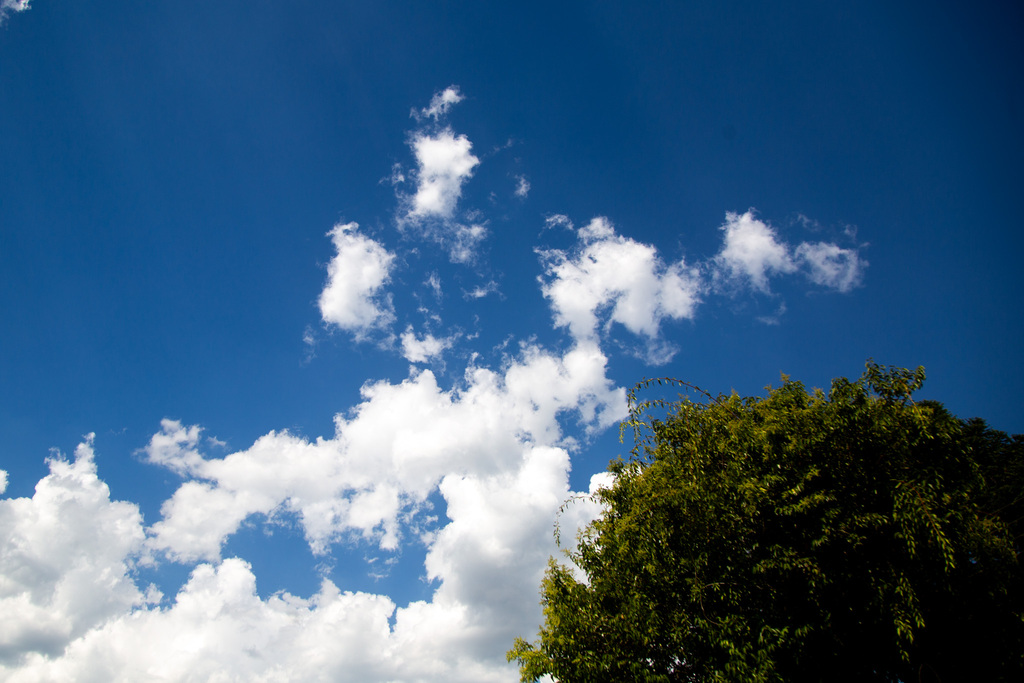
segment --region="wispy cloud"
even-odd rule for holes
[[[21,12],[30,9],[30,0],[0,0],[0,25],[4,25],[3,24],[11,12]]]
[[[436,121],[446,115],[451,107],[465,99],[458,86],[452,85],[439,92],[434,94],[429,105],[423,109],[411,109],[411,116],[419,121],[428,118],[430,118]]]
[[[521,199],[525,199],[528,195],[531,188],[531,184],[525,176],[521,175],[516,175],[516,187],[514,193],[515,196]]]
[[[556,227],[562,227],[569,230],[573,229],[574,225],[571,219],[567,216],[563,214],[553,214],[545,217],[544,229],[550,229]]]
[[[470,263],[476,259],[481,243],[486,239],[488,232],[484,225],[476,224],[465,225],[457,224],[450,226],[446,237],[441,242],[447,246],[450,260],[454,263]]]
[[[463,290],[463,298],[467,300],[477,299],[481,299],[493,294],[499,293],[500,289],[499,284],[495,281],[491,280],[491,281],[468,290]]]

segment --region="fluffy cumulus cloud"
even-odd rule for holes
[[[605,377],[606,358],[595,345],[579,345],[561,357],[530,346],[501,373],[485,368],[469,368],[463,388],[445,391],[430,370],[417,373],[397,385],[379,381],[362,387],[364,401],[349,416],[337,415],[335,436],[311,441],[283,432],[270,432],[246,450],[211,460],[197,453],[198,430],[167,419],[146,449],[148,459],[189,477],[162,508],[162,519],[152,526],[149,547],[179,561],[218,560],[224,541],[251,515],[287,514],[296,516],[314,553],[323,553],[337,540],[356,537],[376,543],[383,549],[396,549],[403,537],[403,520],[413,519],[445,476],[500,473],[516,466],[535,444],[560,447],[559,414],[575,411],[586,428],[606,428],[625,414],[624,394]]]
[[[407,216],[408,220],[420,220],[432,217],[447,219],[452,218],[465,181],[471,177],[474,168],[480,163],[478,158],[471,153],[472,145],[465,135],[456,135],[449,127],[433,134],[422,132],[414,134],[411,144],[417,163],[417,188]]]
[[[463,672],[450,644],[442,641],[444,633],[431,632],[423,626],[448,626],[458,621],[460,613],[431,614],[428,603],[414,603],[398,612],[394,630],[388,620],[396,616],[396,605],[385,596],[341,591],[331,581],[324,581],[319,591],[307,600],[284,593],[262,600],[256,592],[256,578],[247,562],[233,557],[217,565],[199,564],[169,607],[141,609],[109,620],[70,643],[58,658],[32,653],[19,668],[0,666],[6,682],[63,681],[133,683],[137,681],[218,681],[231,682],[435,680],[467,681],[503,679],[493,669],[471,661]]]
[[[516,678],[502,654],[513,637],[535,628],[538,617],[535,596],[547,557],[554,551],[550,527],[555,509],[569,493],[565,475],[569,455],[560,448],[534,447],[525,451],[521,464],[504,473],[447,476],[441,485],[452,520],[438,535],[425,561],[429,577],[441,582],[431,599],[398,606],[385,595],[342,591],[329,579],[308,599],[282,592],[262,600],[250,564],[237,558],[196,566],[186,584],[166,607],[143,605],[132,611],[122,610],[48,652],[21,645],[18,662],[0,660],[0,676],[13,683],[65,680],[122,683],[151,680],[248,682],[253,681],[396,681],[507,682]],[[585,500],[568,509],[562,524],[569,534],[598,513],[594,503]],[[108,586],[97,583],[90,592],[106,597]],[[605,482],[601,477],[593,478],[590,491]]]
[[[319,310],[324,321],[354,333],[359,337],[365,336],[370,330],[387,325],[393,318],[391,301],[381,291],[390,278],[390,273],[394,256],[379,243],[359,232],[357,223],[337,224],[328,234],[332,239],[336,252],[328,266],[328,281],[319,298]]]
[[[0,500],[0,614],[0,672],[13,669],[34,657],[58,657],[66,646],[109,619],[147,602],[147,591],[140,590],[131,576],[134,564],[143,557],[144,534],[142,517],[136,504],[111,501],[108,486],[98,478],[90,436],[76,449],[73,461],[54,456],[49,462],[50,473],[37,483],[33,497]]]
[[[796,261],[807,269],[807,276],[814,283],[846,293],[860,284],[866,262],[861,259],[857,250],[840,247],[833,243],[811,243],[803,242],[795,250]]]
[[[95,681],[289,681],[382,680],[384,671],[373,659],[387,651],[389,633],[388,619],[396,606],[385,597],[360,593],[342,593],[329,581],[310,599],[300,599],[285,593],[263,601],[256,592],[256,579],[247,563],[233,557],[216,566],[201,563],[167,609],[140,610],[108,622],[72,643],[60,659],[39,658],[6,680],[15,681],[56,680]]]
[[[547,217],[544,227],[575,230],[578,242],[573,250],[538,249],[544,269],[540,285],[553,310],[556,326],[567,328],[574,340],[596,340],[609,333],[616,323],[645,341],[644,357],[654,364],[670,361],[677,349],[662,338],[661,329],[665,320],[694,319],[698,306],[712,294],[734,294],[747,290],[770,296],[770,279],[775,276],[801,274],[814,284],[846,293],[859,284],[866,264],[856,249],[842,248],[832,242],[800,243],[794,248],[780,239],[775,229],[750,211],[742,214],[727,212],[722,245],[716,256],[688,265],[684,259],[666,264],[654,247],[617,234],[609,219],[599,216],[577,230],[569,217],[559,214]]]
[[[451,127],[439,123],[448,113],[450,108],[464,99],[456,85],[434,94],[429,106],[419,110],[413,108],[412,115],[422,125],[411,133],[409,143],[415,159],[415,167],[409,171],[409,180],[415,182],[415,192],[406,195],[400,188],[396,193],[402,207],[397,226],[437,243],[447,250],[451,261],[455,263],[471,263],[475,258],[481,243],[488,234],[483,222],[471,219],[475,212],[461,213],[458,206],[465,184],[472,176],[481,159],[472,153],[472,144],[465,134],[456,134]],[[391,181],[397,186],[405,183],[406,177],[399,166],[392,170]]]
[[[577,232],[578,246],[574,251],[544,250],[540,252],[545,267],[541,290],[554,310],[556,324],[567,328],[576,340],[595,340],[600,329],[607,331],[615,322],[652,343],[657,341],[662,322],[666,319],[692,318],[700,300],[702,285],[699,271],[686,265],[684,259],[666,265],[659,256],[655,248],[617,234],[607,218],[597,217]],[[572,225],[560,215],[557,220],[548,219],[549,224]]]
[[[822,242],[812,243],[802,242],[794,248],[780,240],[775,229],[767,223],[757,218],[753,210],[741,214],[729,212],[721,229],[724,233],[722,249],[712,261],[718,283],[745,284],[762,293],[770,293],[769,277],[802,272],[812,283],[842,292],[848,292],[860,283],[866,263],[855,249],[841,248],[837,244]],[[803,223],[807,217],[801,217]]]
[[[768,277],[773,274],[792,273],[797,269],[789,253],[789,248],[778,241],[776,232],[766,223],[757,219],[753,213],[749,211],[743,214],[727,213],[726,222],[722,227],[724,234],[724,243],[722,249],[716,258],[717,264],[726,277],[736,280],[747,280],[752,287],[762,292],[768,292]]]

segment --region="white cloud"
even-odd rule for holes
[[[202,430],[197,426],[183,427],[180,422],[164,418],[161,422],[162,431],[152,437],[149,443],[144,449],[148,461],[154,464],[166,467],[180,475],[188,475],[193,473],[202,465],[202,457],[197,450],[200,436]]]
[[[507,649],[514,636],[535,631],[538,612],[536,595],[548,557],[554,553],[552,522],[559,507],[571,493],[567,481],[569,455],[563,448],[535,447],[524,450],[521,464],[517,468],[488,475],[447,475],[440,485],[452,521],[440,531],[426,558],[427,577],[442,580],[432,602],[440,606],[463,605],[468,629],[475,636],[468,644],[473,657],[484,658]]]
[[[450,260],[455,263],[469,263],[475,260],[479,245],[488,234],[484,223],[474,211],[460,217],[457,210],[464,184],[471,178],[480,161],[472,152],[472,144],[465,135],[457,134],[449,127],[440,128],[435,122],[453,105],[464,99],[456,87],[452,86],[434,96],[429,107],[412,112],[417,121],[433,119],[435,123],[425,124],[412,133],[409,144],[415,157],[416,165],[409,175],[416,184],[416,191],[410,196],[398,189],[397,196],[400,201],[401,211],[397,221],[400,230],[413,229],[422,237],[438,243],[448,251]],[[405,176],[397,166],[392,172],[392,183],[398,185],[397,177],[404,182]]]
[[[553,214],[546,217],[544,229],[550,229],[556,227],[562,227],[571,231],[574,227],[574,224],[569,217],[563,214]]]
[[[796,260],[808,269],[808,278],[814,283],[843,292],[847,292],[859,285],[867,262],[862,260],[856,250],[839,248],[836,244],[820,242],[812,244],[804,242],[800,244],[796,250]]]
[[[624,395],[605,378],[606,358],[595,344],[581,344],[561,357],[530,346],[500,374],[484,368],[469,368],[464,389],[443,391],[430,371],[419,372],[396,386],[382,381],[364,386],[363,401],[348,418],[338,414],[334,438],[309,441],[285,432],[270,432],[248,449],[219,459],[197,458],[195,448],[198,430],[167,419],[146,450],[152,460],[191,476],[162,507],[163,518],[151,527],[150,547],[180,561],[217,559],[224,541],[251,515],[295,514],[314,553],[325,553],[330,544],[351,534],[376,542],[384,549],[396,549],[402,536],[401,519],[416,512],[443,477],[456,473],[488,473],[502,470],[520,461],[525,443],[557,445],[561,437],[558,415],[574,410],[588,429],[606,428],[624,415]]]
[[[83,682],[190,681],[376,681],[391,679],[394,651],[388,621],[396,606],[384,596],[343,592],[326,580],[317,594],[306,600],[284,593],[262,601],[256,592],[256,580],[248,563],[230,558],[218,566],[198,565],[170,608],[146,609],[120,615],[70,643],[59,656],[47,657],[40,655],[30,657],[17,669],[0,670],[5,680],[13,682],[71,680]]]
[[[615,235],[614,227],[606,217],[599,216],[592,219],[589,223],[578,230],[578,236],[583,242],[588,243],[600,240],[604,240],[613,239]]]
[[[560,505],[573,494],[568,485],[569,455],[559,419],[570,411],[589,429],[603,429],[625,416],[625,395],[605,377],[606,358],[595,344],[582,343],[560,356],[529,345],[501,372],[476,366],[468,368],[462,389],[443,391],[428,370],[399,383],[377,382],[363,387],[363,401],[346,415],[337,415],[335,436],[313,441],[271,431],[247,449],[216,460],[199,455],[201,429],[165,419],[145,450],[150,461],[190,477],[168,501],[145,546],[137,508],[110,501],[84,445],[74,465],[56,461],[32,503],[50,514],[0,508],[0,521],[12,543],[35,537],[37,554],[58,551],[62,559],[42,578],[27,570],[39,560],[13,566],[10,552],[3,555],[6,597],[13,577],[22,576],[34,586],[68,582],[83,567],[90,569],[69,595],[100,607],[54,608],[54,600],[36,598],[36,612],[14,605],[38,631],[57,615],[92,615],[76,629],[61,629],[59,638],[33,647],[24,636],[9,645],[14,659],[0,660],[0,677],[13,681],[67,680],[382,681],[509,681],[516,675],[502,655],[514,636],[533,631],[541,616],[535,595],[548,557],[555,552],[551,526]],[[430,600],[397,606],[385,596],[342,592],[329,580],[308,600],[283,593],[261,600],[250,566],[238,559],[217,560],[223,542],[251,514],[295,514],[315,552],[352,533],[393,549],[411,529],[409,519],[433,491],[446,500],[447,519],[421,538],[429,545],[423,574],[438,584]],[[169,606],[151,608],[126,573],[129,559],[148,547],[180,560],[204,558],[218,564],[200,564]],[[562,517],[563,533],[570,535],[598,511],[585,502]],[[69,505],[77,495],[90,505]],[[90,495],[68,494],[84,487]]]
[[[442,244],[447,246],[450,259],[453,263],[471,263],[475,258],[480,244],[487,236],[487,229],[481,225],[451,225],[447,236],[441,239]]]
[[[399,185],[405,182],[406,179],[401,164],[396,162],[392,166],[391,174],[387,177],[381,180],[382,183],[386,181],[393,185]]]
[[[547,557],[554,551],[549,525],[556,508],[569,492],[564,480],[568,454],[558,448],[540,448],[527,452],[519,469],[504,475],[448,479],[442,484],[452,520],[429,554],[427,573],[441,583],[430,601],[417,601],[400,608],[384,595],[342,592],[326,579],[318,592],[306,600],[284,592],[261,600],[256,591],[256,578],[247,562],[232,557],[216,565],[200,564],[168,607],[125,609],[51,651],[30,651],[17,661],[0,661],[0,677],[11,682],[58,680],[132,682],[140,680],[295,681],[510,681],[516,674],[501,656],[514,636],[533,630],[539,618],[535,592]],[[89,592],[105,596],[106,586],[99,584]]]
[[[607,218],[598,217],[577,231],[579,246],[573,254],[559,250],[547,250],[539,252],[546,268],[542,283],[543,294],[551,302],[557,326],[567,327],[575,339],[596,340],[601,319],[605,320],[605,330],[616,322],[651,342],[657,342],[662,321],[667,318],[677,319],[692,318],[699,303],[702,287],[699,272],[680,261],[666,265],[659,257],[654,247],[617,235]],[[554,217],[548,224],[564,224],[563,217]]]
[[[0,500],[0,614],[0,665],[16,666],[31,654],[57,656],[67,644],[106,620],[147,602],[147,596],[136,587],[131,575],[133,563],[141,557],[144,536],[141,513],[135,504],[111,501],[109,489],[97,476],[91,434],[76,449],[73,462],[56,456],[48,461],[50,473],[37,483],[33,497]]]
[[[683,260],[665,264],[652,246],[618,235],[609,219],[599,216],[577,230],[578,245],[572,252],[556,249],[538,250],[543,263],[542,292],[551,304],[557,326],[566,327],[575,339],[596,339],[617,323],[644,339],[644,356],[652,365],[668,362],[678,349],[659,335],[664,319],[692,319],[705,294],[733,290],[743,284],[762,294],[770,294],[770,276],[801,273],[814,284],[846,292],[859,284],[866,264],[856,251],[825,242],[801,243],[794,248],[778,238],[776,231],[751,211],[741,214],[729,212],[722,227],[723,245],[717,255],[699,264],[689,265]],[[573,229],[572,221],[562,214],[547,216],[545,228],[560,226]],[[774,324],[785,307],[781,304],[777,316],[763,320]]]
[[[447,219],[452,218],[465,181],[472,176],[473,170],[479,163],[479,159],[471,153],[472,145],[465,135],[457,135],[448,127],[434,134],[419,132],[414,134],[411,144],[418,166],[416,173],[417,189],[406,217],[410,221],[418,221],[432,217]]]
[[[727,212],[725,224],[720,228],[725,232],[723,248],[712,262],[715,275],[720,282],[749,283],[754,289],[766,294],[770,292],[769,276],[802,272],[812,283],[847,293],[859,284],[867,263],[860,258],[858,251],[826,242],[802,242],[794,248],[779,240],[776,232],[769,224],[756,218],[752,210],[742,214]],[[821,225],[800,214],[797,219],[806,228],[821,230]],[[848,228],[847,237],[852,236]]]
[[[454,337],[438,338],[429,333],[417,338],[410,325],[400,337],[403,356],[410,362],[419,363],[426,362],[439,357],[444,351],[452,346],[454,342]]]
[[[0,25],[1,27],[8,16],[11,12],[19,12],[27,10],[30,8],[30,0],[0,0]]]
[[[440,277],[436,271],[431,273],[424,283],[429,288],[433,295],[434,299],[439,302],[443,299],[443,292]]]
[[[433,118],[435,121],[446,115],[451,107],[465,99],[461,93],[458,86],[452,85],[440,92],[434,94],[428,107],[419,110],[413,109],[411,115],[418,120],[425,118]]]
[[[353,333],[359,338],[364,337],[372,329],[385,326],[394,320],[390,299],[381,295],[381,289],[389,280],[394,255],[386,250],[380,243],[358,233],[358,223],[337,224],[328,234],[332,239],[337,253],[328,265],[328,281],[319,298],[319,307],[323,320]]]
[[[526,198],[532,186],[525,176],[521,175],[516,175],[516,188],[514,192],[515,196],[521,198]]]
[[[470,290],[463,290],[463,298],[468,300],[484,298],[492,294],[500,292],[498,283],[494,281],[490,281],[484,285],[477,286]]]
[[[730,212],[726,214],[726,221],[721,228],[725,233],[723,248],[715,259],[721,273],[732,280],[746,280],[756,289],[764,293],[769,291],[768,276],[775,273],[792,273],[798,269],[790,255],[788,247],[778,241],[775,231],[766,223],[757,219],[752,211],[741,214]]]

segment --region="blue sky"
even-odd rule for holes
[[[929,371],[922,395],[1009,432],[1023,432],[1018,205],[1022,178],[1022,15],[1011,2],[970,9],[953,3],[677,3],[521,3],[1,2],[0,7],[0,449],[0,600],[8,623],[0,634],[0,671],[7,680],[333,680],[516,681],[503,656],[515,635],[532,636],[540,619],[537,590],[561,502],[600,483],[608,460],[628,450],[617,441],[625,390],[645,375],[675,376],[712,391],[757,394],[785,373],[813,387],[860,373],[866,359]],[[597,513],[581,502],[562,514],[563,534]]]

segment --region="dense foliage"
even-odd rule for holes
[[[671,403],[632,400],[631,424],[640,435],[631,460],[613,462],[614,485],[596,494],[606,512],[581,534],[569,558],[584,574],[552,560],[541,588],[545,620],[535,644],[518,638],[508,658],[518,660],[524,682],[549,675],[557,681],[910,681],[1024,680],[1024,583],[1020,558],[1024,498],[1024,438],[992,430],[979,420],[960,421],[936,402],[911,400],[925,378],[923,370],[886,369],[870,362],[860,380],[836,379],[827,395],[787,379],[764,398],[724,396],[701,403],[684,398]]]

